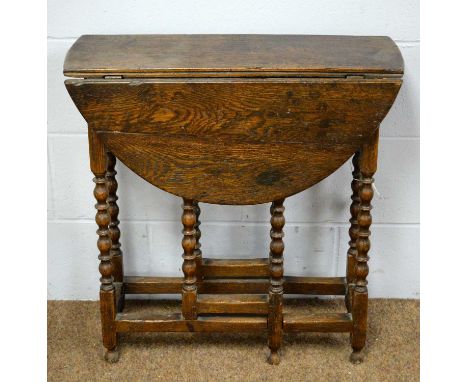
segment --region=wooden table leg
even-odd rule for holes
[[[97,210],[95,219],[98,226],[97,232],[98,236],[97,246],[100,253],[98,257],[100,261],[99,270],[101,274],[100,283],[100,304],[102,331],[103,344],[106,349],[105,355],[105,359],[110,362],[116,362],[118,359],[118,352],[116,351],[117,341],[115,326],[115,318],[116,314],[115,305],[115,291],[113,283],[113,275],[112,258],[110,252],[112,244],[109,230],[110,218],[107,201],[109,192],[106,177],[106,164],[107,160],[105,148],[95,133],[90,130],[89,135],[90,151],[91,169],[95,176],[94,180],[95,184],[94,193],[97,202],[95,206]]]
[[[183,258],[184,260],[182,267],[184,275],[184,281],[182,289],[182,311],[183,317],[187,320],[197,319],[197,313],[196,308],[197,300],[196,253],[195,255],[196,239],[196,231],[195,227],[196,219],[196,215],[193,200],[184,198],[182,208],[183,208],[182,221],[184,227],[183,232],[182,246],[184,250]]]
[[[353,179],[351,183],[352,194],[351,198],[352,202],[350,208],[351,217],[349,221],[350,222],[349,235],[350,239],[349,244],[349,248],[347,254],[347,263],[346,272],[347,292],[345,298],[346,305],[348,312],[351,312],[353,291],[355,282],[355,261],[357,254],[356,245],[356,241],[358,237],[359,229],[358,220],[357,220],[360,208],[360,203],[359,192],[361,181],[360,183],[361,174],[359,166],[359,151],[354,154],[352,161],[353,165]]]
[[[117,172],[115,171],[116,157],[111,152],[107,152],[107,166],[106,177],[108,189],[108,196],[107,200],[108,206],[108,211],[110,216],[109,233],[112,243],[110,251],[112,259],[112,271],[114,282],[123,282],[123,260],[120,239],[120,232],[119,225],[120,221],[118,220],[119,208],[117,202],[118,198],[117,194],[118,184],[116,177]],[[121,292],[119,300],[117,303],[117,308],[120,313],[123,310],[125,301],[125,294]]]
[[[196,231],[195,238],[196,236],[196,243],[194,251],[196,259],[195,258],[196,264],[196,274],[197,282],[201,282],[203,278],[203,274],[202,263],[203,263],[201,246],[200,240],[201,236],[201,231],[199,227],[201,223],[199,218],[201,210],[197,201],[192,202],[194,205],[196,220],[194,227]]]
[[[378,129],[367,143],[362,146],[360,159],[361,179],[361,186],[359,191],[360,205],[360,210],[358,216],[359,233],[356,243],[357,254],[355,268],[355,285],[352,306],[353,326],[353,330],[351,334],[351,340],[353,351],[350,358],[352,362],[357,363],[362,362],[363,358],[361,351],[365,345],[366,339],[368,302],[367,277],[369,272],[368,263],[368,252],[370,249],[370,226],[372,221],[371,212],[371,203],[373,196],[373,176],[377,168],[378,145],[379,131]]]
[[[283,255],[284,247],[283,236],[284,238],[283,228],[285,224],[283,200],[273,201],[270,209],[271,217],[271,227],[270,235],[271,239],[270,248],[270,280],[268,310],[268,342],[270,350],[269,363],[274,364],[279,364],[280,360],[279,351],[282,341],[283,311]]]

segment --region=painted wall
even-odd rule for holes
[[[382,0],[258,1],[161,1],[125,0],[119,1],[89,0],[71,1],[49,0],[48,11],[48,250],[48,299],[97,299],[99,281],[94,214],[93,183],[88,160],[86,124],[70,99],[63,84],[62,65],[67,50],[81,34],[190,33],[338,34],[361,35],[388,35],[396,41],[402,52],[405,62],[404,84],[395,104],[382,125],[380,146],[379,169],[375,177],[377,191],[374,201],[369,287],[371,297],[419,298],[419,2],[403,0],[386,1]],[[293,275],[344,275],[348,236],[348,208],[350,201],[351,164],[347,162],[340,170],[310,189],[286,200],[285,271]],[[120,215],[126,274],[143,275],[181,275],[181,200],[151,186],[118,163]],[[262,257],[268,255],[269,235],[269,205],[236,207],[201,204],[202,249],[206,257]]]

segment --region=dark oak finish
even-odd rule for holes
[[[197,282],[201,282],[203,279],[203,272],[202,265],[203,261],[202,254],[200,239],[201,239],[201,234],[200,225],[201,223],[200,218],[201,210],[197,201],[194,201],[194,206],[196,221],[194,226],[196,233],[195,232],[196,243],[194,251],[196,266],[196,276]]]
[[[361,172],[361,176],[359,192],[360,206],[359,213],[357,219],[359,228],[358,235],[356,242],[355,276],[355,284],[352,301],[353,329],[351,333],[351,340],[353,351],[351,357],[351,361],[356,362],[362,362],[362,357],[361,351],[365,344],[366,339],[368,298],[367,281],[366,279],[369,272],[367,262],[369,258],[368,253],[370,249],[370,232],[369,228],[372,222],[371,211],[371,203],[373,196],[373,176],[377,169],[377,162],[379,133],[377,130],[362,147],[359,161],[359,165]]]
[[[222,204],[255,204],[283,198],[298,193],[320,181],[343,164],[378,126],[388,111],[401,85],[401,79],[292,79],[258,80],[235,79],[137,80],[95,80],[69,80],[66,84],[69,92],[91,129],[98,132],[100,138],[110,150],[132,170],[146,180],[162,189],[179,196],[203,202]]]
[[[282,334],[283,318],[282,314],[283,306],[283,255],[284,247],[283,236],[284,238],[283,228],[285,224],[283,199],[273,202],[270,208],[271,220],[271,228],[270,235],[271,239],[269,260],[270,264],[270,282],[268,304],[268,326],[269,336],[268,341],[270,350],[270,354],[268,359],[271,364],[277,364],[281,361],[278,352],[282,342]]]
[[[181,314],[153,316],[141,316],[137,314],[125,313],[119,313],[116,318],[116,327],[118,332],[229,332],[252,332],[265,331],[267,328],[267,318],[259,316],[239,317],[199,317],[195,320],[185,320]]]
[[[341,277],[305,277],[285,276],[283,285],[284,293],[293,294],[327,295],[345,295],[346,287],[345,278]]]
[[[241,277],[245,278],[268,277],[269,275],[269,262],[267,258],[243,259],[216,259],[208,258],[203,260],[202,268],[203,274],[205,278],[226,278]]]
[[[123,282],[114,282],[114,303],[116,312],[120,312],[123,311],[124,307],[124,301],[125,295],[123,287]]]
[[[265,77],[293,74],[354,73],[376,73],[403,74],[403,61],[397,45],[389,37],[345,36],[275,35],[84,35],[77,40],[67,55],[64,66],[64,74],[69,77],[84,77],[112,75],[122,75],[126,77],[199,76],[246,76],[247,74]]]
[[[278,364],[283,332],[350,332],[353,351],[351,361],[360,363],[366,339],[368,294],[367,287],[369,240],[371,220],[372,181],[377,165],[379,125],[391,107],[402,84],[403,62],[397,47],[389,37],[236,35],[138,35],[96,36],[88,35],[78,39],[67,54],[63,73],[73,78],[65,81],[66,88],[88,125],[90,166],[95,178],[96,217],[101,278],[100,295],[102,334],[106,360],[118,361],[117,332],[228,332],[239,331],[266,332],[270,350],[269,363]],[[284,199],[308,188],[331,174],[353,155],[353,173],[346,277],[305,277],[283,276],[283,255]],[[183,277],[141,277],[124,275],[117,204],[116,158],[148,182],[183,199]],[[200,202],[237,205],[266,203],[271,201],[270,257],[244,260],[203,258],[201,248]],[[283,314],[283,294],[322,295],[344,295],[347,312],[307,315]],[[126,294],[181,294],[181,315],[153,315],[125,311],[124,303]]]
[[[98,228],[97,232],[98,236],[97,246],[99,251],[99,271],[101,274],[100,283],[100,303],[103,345],[106,348],[105,357],[109,362],[116,362],[118,359],[118,354],[115,350],[117,343],[114,318],[116,314],[116,304],[115,289],[113,281],[113,270],[111,250],[112,242],[109,227],[111,221],[111,217],[109,213],[107,201],[109,196],[108,185],[106,178],[107,160],[105,147],[96,135],[91,133],[89,136],[90,144],[90,152],[91,168],[95,176],[93,180],[95,184],[94,192],[94,196],[97,202],[95,206],[97,211],[95,218]]]
[[[352,202],[350,208],[351,217],[349,221],[350,222],[349,235],[350,236],[349,247],[347,254],[347,270],[346,268],[347,287],[348,287],[345,301],[348,312],[351,311],[353,291],[354,291],[355,277],[355,267],[357,254],[356,243],[359,233],[359,225],[357,220],[360,208],[360,203],[359,192],[361,184],[360,180],[361,176],[359,165],[359,151],[354,154],[352,161],[353,167],[353,179],[351,183],[352,194],[351,198]]]
[[[107,182],[108,192],[107,200],[109,217],[110,217],[110,222],[108,226],[110,238],[112,242],[110,252],[112,264],[112,273],[114,281],[121,284],[123,281],[123,263],[121,246],[120,241],[120,232],[119,225],[120,221],[118,220],[119,208],[117,202],[118,198],[117,193],[118,184],[116,177],[117,172],[115,171],[116,159],[114,155],[109,151],[107,154],[107,169],[105,177]],[[116,297],[118,302],[117,307],[118,311],[122,311],[124,307],[125,296],[123,293]]]
[[[291,294],[330,295],[345,295],[346,289],[346,279],[343,277],[305,277],[285,276],[283,284],[284,293]],[[234,279],[205,279],[203,283],[199,284],[197,290],[200,293],[213,294],[236,294],[240,293],[253,294],[264,294],[268,293],[270,283],[268,279],[247,279],[241,277]],[[183,283],[183,278],[179,277],[148,277],[126,276],[124,279],[124,288],[126,294],[176,294],[180,293]]]
[[[268,301],[265,295],[226,295],[222,296],[218,295],[202,295],[198,298],[197,305],[197,310],[198,314],[268,314]]]
[[[123,282],[123,269],[122,254],[120,240],[120,232],[119,225],[120,221],[118,220],[119,208],[117,202],[118,198],[117,193],[118,183],[115,177],[117,173],[115,170],[116,158],[111,152],[107,152],[107,167],[106,176],[108,191],[107,204],[108,202],[108,211],[110,218],[110,222],[108,226],[110,239],[111,238],[112,244],[110,252],[112,258],[113,276],[115,282]]]
[[[134,276],[124,276],[124,288],[125,294],[180,294],[184,282],[184,278],[180,277],[156,277]]]
[[[237,278],[235,279],[206,279],[200,287],[200,293],[219,294],[249,294],[268,293],[268,289],[269,285],[268,279],[243,279]]]
[[[182,288],[182,313],[185,319],[190,320],[196,319],[197,315],[196,306],[197,294],[196,259],[195,249],[196,245],[196,231],[195,227],[196,219],[195,209],[193,200],[188,199],[184,199],[183,207],[182,221],[184,228],[182,232],[184,236],[182,240],[182,246],[184,250],[182,270],[184,274],[184,282]]]
[[[284,314],[283,329],[286,332],[302,332],[306,331],[319,332],[351,332],[353,325],[353,321],[351,313],[321,313],[323,314],[304,315]]]

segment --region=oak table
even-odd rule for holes
[[[367,284],[373,174],[377,165],[379,126],[393,103],[402,83],[403,61],[396,44],[389,37],[277,35],[86,35],[80,37],[69,50],[64,64],[65,84],[71,97],[88,124],[90,166],[94,174],[99,258],[102,334],[106,360],[117,362],[117,332],[204,332],[267,331],[270,351],[269,363],[278,364],[283,332],[313,331],[318,332],[350,332],[352,350],[351,361],[360,362],[366,338],[368,295]],[[284,199],[312,186],[334,172],[352,156],[353,172],[347,269],[345,277],[283,277],[283,255]],[[117,205],[116,158],[141,177],[157,187],[182,198],[183,252],[183,278],[124,276]],[[271,202],[271,241],[269,258],[225,260],[202,257],[199,202],[228,205],[249,205]],[[345,295],[347,312],[304,316],[282,314],[284,293],[312,295]],[[146,316],[125,312],[124,299],[127,294],[162,294],[182,293],[181,314],[165,316]]]

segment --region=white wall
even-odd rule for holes
[[[171,33],[243,33],[388,35],[396,41],[403,54],[405,62],[404,84],[395,104],[382,125],[379,164],[379,170],[375,177],[378,191],[374,199],[372,242],[369,281],[370,295],[376,297],[419,298],[419,3],[411,0],[354,0],[286,1],[282,0],[254,1],[159,1],[49,0],[48,64],[48,166],[49,172],[48,213],[48,298],[53,299],[97,299],[99,282],[96,242],[92,175],[89,169],[85,122],[71,101],[63,85],[62,64],[67,50],[80,34]],[[285,266],[287,273],[298,275],[344,275],[348,235],[348,212],[351,176],[350,163],[346,163],[340,170],[312,188],[286,200]],[[180,199],[155,188],[119,164],[118,171],[122,240],[127,274],[155,275],[181,275],[181,251]],[[249,257],[267,256],[269,239],[268,206],[227,207],[202,204],[202,249],[207,257]]]

